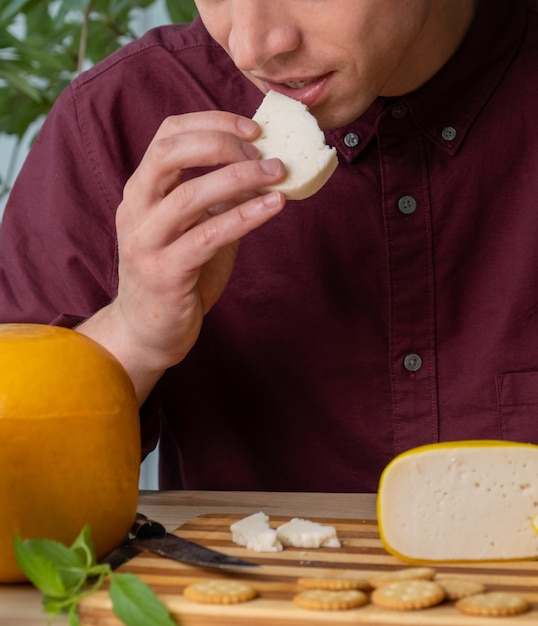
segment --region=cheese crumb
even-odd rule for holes
[[[341,545],[337,537],[335,527],[327,525],[322,525],[316,522],[299,518],[294,518],[276,529],[277,539],[285,546],[290,546],[302,548],[315,548],[324,547],[339,548]]]
[[[258,552],[270,552],[281,551],[286,546],[301,548],[318,548],[322,547],[337,548],[341,546],[334,527],[299,518],[294,518],[280,526],[275,530],[269,526],[269,517],[261,511],[231,524],[232,540],[237,544]]]
[[[237,544],[258,552],[272,552],[281,551],[283,547],[277,536],[276,531],[269,526],[268,521],[268,516],[262,512],[258,512],[234,523],[230,527],[232,534],[232,540]]]

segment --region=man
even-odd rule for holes
[[[74,81],[50,115],[11,194],[0,238],[2,321],[30,321],[72,326],[100,342],[119,358],[133,379],[139,397],[146,450],[160,437],[161,486],[165,488],[374,491],[382,468],[396,454],[420,443],[463,438],[503,438],[537,442],[538,322],[535,288],[538,270],[538,218],[536,214],[538,145],[534,111],[538,103],[538,17],[533,0],[408,0],[198,0],[201,19],[191,26],[158,28]],[[259,131],[250,118],[269,88],[307,103],[339,153],[340,165],[328,184],[309,201],[286,203],[280,193],[259,194],[255,191],[286,176],[279,160],[261,161],[250,143]]]

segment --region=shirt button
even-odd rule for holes
[[[401,197],[398,201],[398,208],[400,212],[406,215],[410,215],[410,214],[414,213],[417,207],[417,202],[413,196],[406,195]]]
[[[448,142],[452,141],[456,138],[457,134],[457,132],[455,128],[451,126],[448,126],[443,129],[441,134],[443,139]]]
[[[410,372],[415,372],[421,369],[423,363],[422,359],[419,355],[414,353],[409,353],[404,359],[403,363],[405,368]]]
[[[401,104],[403,105],[398,105],[393,107],[391,111],[393,118],[398,119],[402,118],[403,117],[407,114],[408,110],[408,106]]]
[[[346,134],[344,138],[344,142],[347,147],[352,148],[356,147],[360,142],[360,140],[359,136],[355,133],[349,132],[351,133]]]

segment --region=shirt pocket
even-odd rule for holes
[[[530,443],[538,443],[538,371],[506,373],[495,376],[499,425],[502,440]]]

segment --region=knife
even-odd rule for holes
[[[137,513],[135,521],[126,539],[101,562],[109,563],[113,570],[143,551],[151,551],[161,556],[192,565],[210,568],[258,567],[258,564],[254,563],[216,551],[168,532],[162,524],[150,519],[141,513]]]

